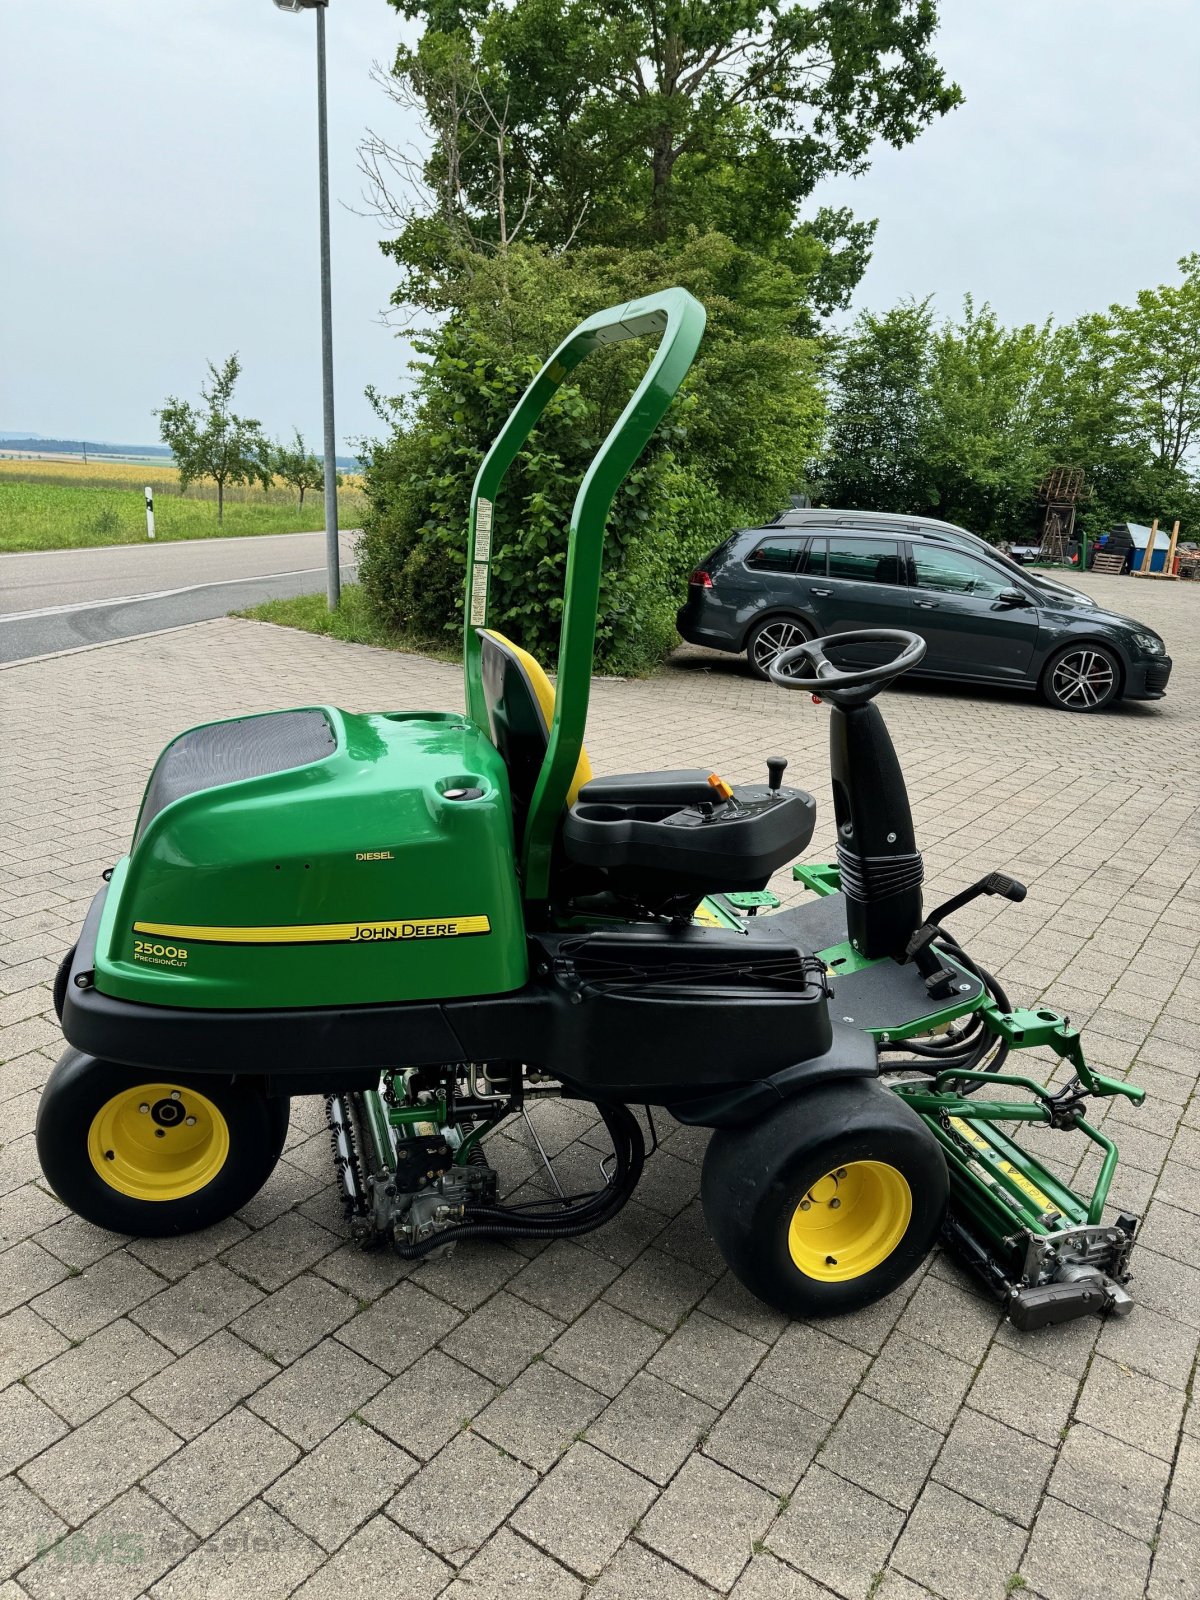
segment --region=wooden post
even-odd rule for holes
[[[1140,576],[1150,573],[1153,553],[1155,546],[1159,520],[1157,516],[1153,521],[1144,556],[1138,570]]]
[[[1164,569],[1164,576],[1174,576],[1174,565],[1181,521],[1176,518],[1172,530],[1169,548]]]

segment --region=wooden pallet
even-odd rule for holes
[[[1101,553],[1096,556],[1093,565],[1093,570],[1098,573],[1110,575],[1118,575],[1123,571],[1125,560],[1124,552],[1116,552],[1114,553]]]

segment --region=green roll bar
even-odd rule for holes
[[[642,451],[686,376],[702,339],[706,317],[702,305],[683,288],[673,288],[593,314],[565,338],[532,381],[487,452],[475,480],[470,505],[464,640],[464,665],[467,713],[485,731],[490,731],[482,683],[478,629],[487,625],[495,500],[505,474],[563,380],[594,350],[632,338],[657,334],[660,342],[638,387],[593,458],[578,490],[570,519],[555,707],[546,756],[539,774],[526,823],[522,868],[524,894],[528,903],[548,900],[551,857],[556,830],[583,744],[591,683],[605,525],[615,493]]]

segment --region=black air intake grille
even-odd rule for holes
[[[188,794],[238,781],[304,766],[326,756],[335,749],[335,739],[328,721],[319,710],[276,713],[203,727],[178,737],[164,752],[153,773],[139,822],[135,844],[155,816],[167,805]]]

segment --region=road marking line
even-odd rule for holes
[[[129,605],[167,598],[215,587],[226,587],[249,582],[266,581],[284,576],[303,575],[325,571],[323,566],[263,574],[256,574],[210,581],[176,588],[108,598],[20,612],[0,613],[0,624],[63,615],[85,610]]]

